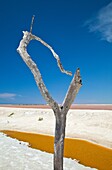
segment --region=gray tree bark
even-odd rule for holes
[[[72,75],[72,73],[68,71],[64,70],[59,57],[55,52],[50,45],[49,45],[44,41],[40,38],[36,36],[31,33],[32,29],[32,24],[31,27],[30,32],[26,31],[23,31],[23,38],[20,42],[19,46],[17,49],[18,52],[24,61],[31,71],[34,77],[36,83],[42,95],[46,101],[51,107],[55,115],[56,121],[55,131],[54,150],[54,170],[63,170],[63,161],[64,143],[65,134],[66,120],[66,116],[70,107],[74,100],[79,90],[82,85],[81,81],[80,70],[79,68],[77,69],[75,74],[72,80],[67,93],[64,100],[62,105],[60,106],[51,96],[43,81],[41,74],[37,66],[30,56],[27,52],[27,47],[31,40],[36,40],[43,44],[45,46],[50,50],[57,61],[58,66],[63,73],[70,75]]]

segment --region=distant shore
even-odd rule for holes
[[[86,109],[91,110],[112,110],[112,104],[75,104],[73,105],[72,105],[70,109],[85,109],[88,110]],[[26,104],[0,104],[0,107],[4,107],[17,108],[39,108],[46,109],[50,109],[50,106],[48,105],[37,105],[39,104],[35,105],[37,104],[31,104],[33,105],[29,104],[28,105]]]

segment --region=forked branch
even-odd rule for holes
[[[34,16],[33,15],[30,30],[30,31],[31,32],[23,31],[23,35],[24,34],[22,39],[17,50],[20,55],[24,61],[31,71],[34,77],[36,83],[42,95],[46,101],[51,107],[54,112],[56,119],[55,137],[54,148],[54,170],[63,170],[63,160],[64,142],[65,135],[66,119],[66,115],[79,90],[82,84],[81,80],[80,71],[79,69],[76,70],[76,74],[75,74],[69,87],[68,91],[66,95],[62,106],[60,107],[57,103],[51,96],[43,81],[41,74],[36,64],[31,58],[27,51],[27,47],[31,40],[36,40],[38,41],[48,48],[52,53],[54,57],[57,61],[58,66],[61,71],[62,72],[69,75],[71,75],[73,74],[69,71],[64,70],[59,57],[55,52],[53,49],[53,48],[40,38],[32,34],[32,29],[34,18]]]
[[[33,74],[34,77],[37,85],[39,88],[42,95],[45,99],[48,104],[50,105],[53,110],[57,112],[58,109],[59,111],[59,107],[58,105],[51,96],[48,91],[48,90],[45,85],[42,79],[41,73],[40,72],[37,66],[33,60],[32,60],[30,56],[27,52],[27,47],[31,40],[36,40],[40,42],[45,46],[50,49],[53,55],[56,59],[59,67],[62,72],[66,74],[71,75],[71,72],[64,70],[63,66],[62,65],[59,57],[52,48],[51,46],[50,46],[44,41],[40,38],[34,35],[33,36],[31,32],[23,31],[23,38],[20,42],[19,46],[17,50],[22,58],[29,68]],[[34,18],[33,20],[32,18],[31,29],[30,31],[32,31],[32,26]]]
[[[27,52],[27,47],[31,40],[36,40],[38,41],[48,48],[52,53],[54,57],[57,61],[58,66],[62,72],[66,74],[71,75],[73,74],[69,71],[64,70],[63,66],[62,65],[59,57],[55,52],[53,49],[53,48],[40,38],[36,36],[31,33],[32,31],[32,27],[34,19],[34,16],[33,16],[31,24],[30,32],[24,31],[23,32],[23,38],[20,42],[19,46],[17,50],[22,58],[29,68],[33,74],[34,77],[37,85],[38,86],[40,91],[42,95],[45,99],[47,103],[48,103],[55,112],[56,113],[57,111],[60,112],[60,109],[56,101],[54,101],[54,100],[49,93],[49,92],[44,83],[40,72],[37,66],[33,60],[32,60],[30,56]],[[81,70],[77,69],[75,74],[70,85],[67,93],[63,102],[62,107],[63,105],[63,110],[67,113],[77,94],[79,90],[82,85],[81,80],[80,71]]]

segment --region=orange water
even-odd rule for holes
[[[112,170],[112,149],[107,148],[81,139],[66,138],[65,141],[65,150],[64,155],[65,157],[69,157],[75,159],[80,160],[80,163],[84,164],[84,165],[96,168],[100,170]],[[41,134],[29,133],[26,132],[12,131],[5,130],[1,132],[3,132],[11,137],[16,138],[19,140],[25,141],[30,143],[31,147],[34,148],[52,153],[53,153],[54,137]]]

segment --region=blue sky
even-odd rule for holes
[[[0,0],[0,66],[0,103],[36,104],[41,104],[45,102],[38,89],[35,83],[33,76],[19,55],[16,50],[22,37],[22,30],[30,30],[30,24],[32,15],[35,15],[35,19],[33,27],[33,33],[41,38],[51,45],[59,56],[65,69],[72,71],[74,73],[77,68],[80,67],[83,85],[74,103],[112,104],[112,0],[47,0]],[[62,103],[69,85],[71,81],[72,77],[66,75],[60,72],[57,66],[56,61],[49,50],[38,42],[32,41],[27,48],[29,53],[37,64],[41,72],[44,81],[50,93],[58,103]]]

